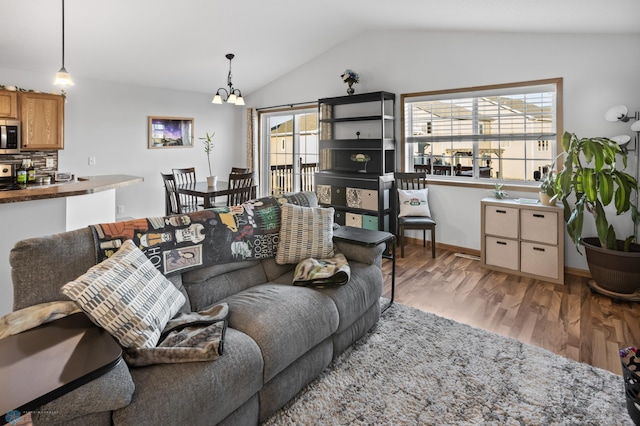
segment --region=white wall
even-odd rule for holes
[[[614,136],[628,131],[628,124],[604,122],[604,111],[614,104],[625,104],[633,111],[640,110],[640,79],[638,75],[640,60],[633,47],[640,45],[640,36],[578,35],[547,35],[473,32],[377,31],[363,34],[321,54],[313,60],[246,97],[248,103],[257,107],[315,100],[319,97],[345,96],[347,87],[339,77],[347,67],[360,73],[361,83],[354,85],[356,93],[386,90],[397,94],[397,117],[399,117],[399,94],[406,93],[467,87],[560,77],[564,77],[564,128],[581,136]],[[430,193],[430,204],[438,225],[438,242],[480,250],[480,199],[488,195],[487,190],[442,186],[434,186]],[[578,254],[569,239],[566,245],[566,265],[587,270],[585,259]],[[509,195],[535,198],[533,192]],[[396,134],[400,135],[400,120]]]
[[[172,168],[195,166],[197,176],[203,180],[209,174],[206,157],[200,137],[204,137],[205,132],[215,132],[215,144],[212,162],[213,173],[226,177],[232,165],[245,165],[245,142],[242,124],[244,117],[244,109],[230,105],[211,105],[211,95],[205,94],[87,80],[74,77],[75,86],[67,90],[68,95],[65,107],[65,149],[59,152],[59,170],[72,172],[77,176],[115,174],[127,174],[144,177],[143,183],[120,188],[116,191],[116,205],[124,205],[124,214],[118,216],[139,217],[164,215],[164,192],[160,172],[170,172]],[[184,148],[148,149],[148,116],[194,117],[194,148]],[[0,84],[13,85],[24,88],[49,92],[59,90],[52,85],[52,76],[0,68]],[[88,157],[96,157],[96,166],[88,166]]]

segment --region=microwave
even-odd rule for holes
[[[0,120],[0,154],[13,154],[20,153],[20,121],[16,120]]]

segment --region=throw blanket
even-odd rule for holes
[[[154,364],[194,362],[199,361],[214,361],[222,355],[224,337],[227,326],[227,319],[230,307],[225,303],[221,303],[201,312],[176,315],[173,319],[169,321],[162,333],[159,342],[155,348],[124,348],[123,357],[128,365],[138,367]]]
[[[275,256],[279,238],[281,214],[281,204],[290,203],[310,208],[310,199],[306,193],[298,193],[279,197],[267,197],[253,200],[238,206],[214,208],[181,215],[138,219],[128,221],[95,225],[90,225],[95,239],[98,263],[116,252],[124,240],[130,239],[143,251],[161,273],[167,276],[197,267],[250,259],[261,259]]]
[[[14,335],[41,325],[81,311],[75,303],[70,301],[54,301],[31,306],[10,313],[0,317],[0,338]]]
[[[345,284],[349,281],[350,275],[350,268],[346,259],[342,253],[338,253],[333,258],[323,259],[317,259],[311,258],[303,260],[297,265],[294,273],[293,284],[318,288],[335,287]]]

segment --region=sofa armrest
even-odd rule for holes
[[[38,408],[31,413],[34,425],[52,425],[65,424],[72,419],[96,413],[112,411],[129,405],[134,394],[135,386],[126,363],[122,359],[112,370],[101,376]]]
[[[360,262],[365,264],[382,266],[381,265],[382,254],[386,248],[386,244],[382,243],[375,246],[368,246],[351,242],[340,240],[334,240],[334,243],[338,251],[342,252],[348,260]]]

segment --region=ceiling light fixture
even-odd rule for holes
[[[242,95],[240,90],[234,88],[232,83],[231,62],[235,55],[230,53],[225,56],[229,61],[229,71],[227,81],[228,90],[223,87],[219,88],[213,98],[212,103],[217,104],[223,104],[223,99],[220,92],[224,92],[226,98],[226,102],[240,106],[245,105]]]
[[[70,86],[74,85],[70,75],[65,68],[64,62],[65,56],[65,13],[64,0],[62,0],[62,66],[60,70],[56,74],[54,85],[63,87]]]

